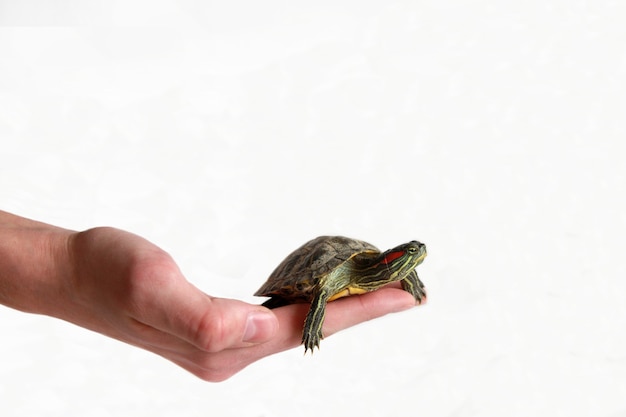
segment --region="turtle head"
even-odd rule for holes
[[[426,247],[423,243],[416,241],[411,241],[386,251],[379,257],[378,267],[392,272],[393,277],[390,277],[390,280],[402,279],[397,277],[404,277],[417,266],[422,263],[427,254]]]
[[[367,265],[360,269],[358,276],[359,286],[369,290],[378,288],[390,282],[402,280],[421,263],[422,263],[427,254],[426,247],[423,243],[416,241],[412,241],[388,250],[380,254],[374,259],[370,258]]]

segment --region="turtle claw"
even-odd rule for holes
[[[310,350],[312,355],[316,347],[319,351],[320,340],[324,337],[319,333],[314,335],[314,332],[303,331],[302,343],[305,349],[305,355]]]

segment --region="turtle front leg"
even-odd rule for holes
[[[305,354],[309,349],[312,353],[316,347],[319,349],[319,344],[323,337],[322,330],[325,314],[326,305],[329,297],[326,291],[320,291],[320,293],[312,300],[310,309],[306,317],[303,330],[302,343],[305,348]]]
[[[416,270],[412,270],[401,282],[402,288],[406,291],[413,295],[419,305],[426,297],[426,293],[424,285],[418,277]]]

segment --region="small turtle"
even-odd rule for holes
[[[392,282],[400,281],[403,289],[412,294],[419,304],[426,296],[423,283],[419,279],[415,268],[423,261],[427,254],[425,245],[417,241],[406,243],[382,253],[374,246],[366,242],[340,236],[320,236],[306,243],[285,258],[255,295],[272,297],[262,304],[270,309],[294,303],[312,303],[304,324],[302,342],[306,351],[319,347],[327,302],[346,296],[372,291]]]

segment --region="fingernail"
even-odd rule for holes
[[[243,342],[256,343],[262,342],[268,340],[275,333],[276,325],[276,318],[272,313],[255,311],[248,314],[246,326],[243,338]]]

